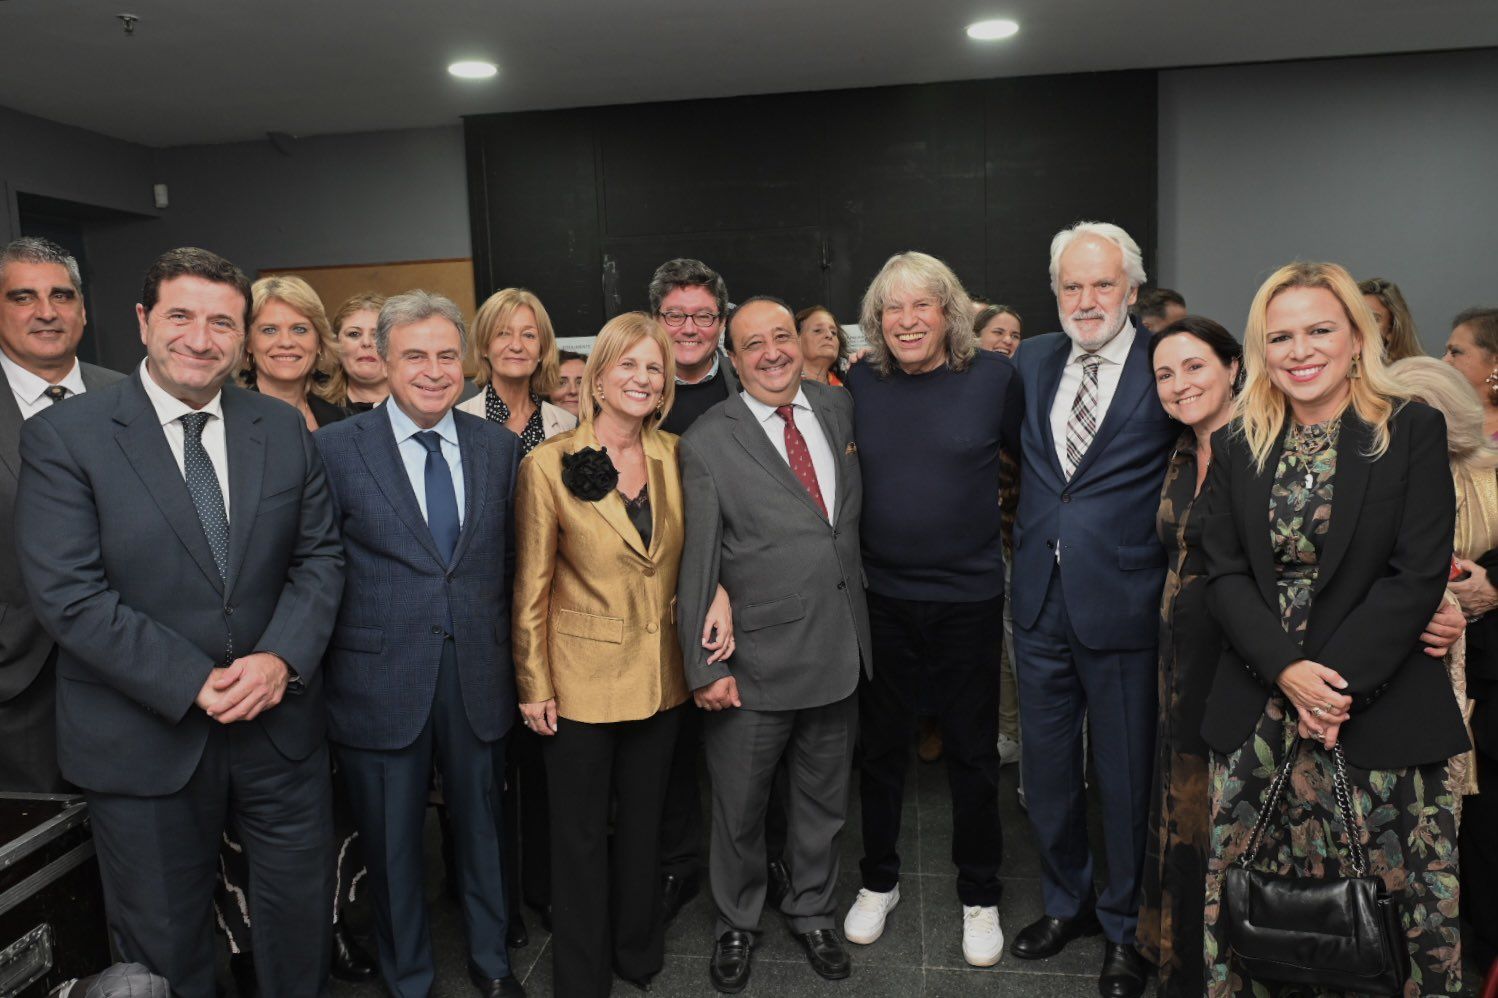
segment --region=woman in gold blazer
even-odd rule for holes
[[[517,685],[526,726],[546,738],[545,759],[551,808],[554,990],[562,998],[602,998],[610,993],[613,972],[643,988],[663,964],[664,930],[659,911],[659,825],[681,706],[688,698],[675,631],[675,595],[684,528],[676,437],[655,428],[672,403],[675,381],[670,342],[651,317],[627,312],[601,329],[585,369],[581,427],[538,445],[521,465],[516,494],[517,558],[512,630]],[[719,660],[732,653],[726,596],[720,590],[706,637]],[[610,800],[619,800],[609,841]]]

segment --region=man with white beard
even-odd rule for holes
[[[1102,998],[1137,998],[1143,991],[1147,968],[1134,946],[1156,727],[1156,650],[1159,604],[1167,557],[1155,534],[1155,517],[1169,453],[1180,432],[1158,402],[1147,347],[1148,335],[1137,330],[1127,314],[1145,277],[1138,245],[1121,227],[1083,221],[1055,235],[1051,248],[1050,273],[1063,331],[1026,340],[1016,356],[1026,397],[1020,494],[1012,572],[1012,600],[1023,745],[1022,769],[1031,820],[1042,852],[1044,915],[1017,935],[1011,952],[1022,959],[1047,959],[1078,937],[1106,933],[1107,947],[1098,985]],[[1086,823],[1083,724],[1089,727],[1103,814],[1108,879],[1097,897]]]

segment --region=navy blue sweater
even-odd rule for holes
[[[1003,593],[1003,556],[998,499],[1001,446],[1016,455],[1024,398],[1016,366],[1004,355],[983,350],[961,374],[945,366],[917,376],[898,371],[884,379],[869,362],[854,364],[844,381],[855,400],[854,426],[863,482],[862,534],[864,563],[870,592],[901,599],[946,602],[973,602],[992,598]]]

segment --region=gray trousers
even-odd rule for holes
[[[857,699],[852,696],[828,705],[800,710],[766,711],[737,708],[704,714],[704,739],[712,789],[712,821],[709,866],[712,894],[719,913],[714,938],[730,930],[757,931],[767,889],[764,818],[776,770],[784,756],[788,776],[787,839],[783,857],[789,872],[790,887],[780,907],[796,934],[833,927],[839,864],[835,841],[846,819],[851,762],[857,726]]]

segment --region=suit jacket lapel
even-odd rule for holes
[[[622,497],[616,487],[600,500],[587,503],[620,537],[635,552],[648,560],[649,555],[638,531],[629,517]],[[569,453],[575,453],[585,448],[602,449],[600,444],[590,427],[578,429],[571,439]],[[651,475],[649,456],[647,452],[647,479],[653,495],[652,508],[652,540],[655,538],[656,511],[655,506],[659,499],[657,488],[664,488],[663,484],[659,486]]]
[[[438,550],[428,525],[422,514],[395,441],[393,428],[387,419],[361,421],[357,444],[374,481],[413,536],[431,555],[438,563],[446,567],[446,563]]]
[[[733,435],[755,461],[759,463],[771,477],[788,490],[820,519],[822,514],[806,489],[791,471],[789,465],[771,443],[755,414],[739,395],[733,395],[724,407],[724,414],[734,420]],[[822,422],[825,433],[826,422]]]
[[[830,513],[830,523],[836,524],[842,512],[846,495],[844,462],[846,458],[846,443],[840,449],[839,442],[851,439],[851,432],[841,432],[841,427],[834,425],[828,407],[813,405],[813,412],[821,427],[826,442],[832,454],[835,480],[835,491],[834,506]]]
[[[257,513],[262,489],[265,459],[264,433],[260,416],[247,406],[241,389],[226,385],[222,393],[222,410],[224,415],[226,448],[228,453],[229,509],[230,522],[228,575],[231,591],[235,580],[239,577]]]
[[[155,410],[139,381],[138,370],[128,390],[123,393],[113,418],[121,427],[115,436],[126,458],[176,534],[207,579],[222,594],[224,587],[182,472],[174,458]]]
[[[108,386],[114,379],[105,379],[102,375],[113,373],[89,364],[80,364],[80,372],[86,392],[96,391]]]
[[[1153,379],[1147,352],[1148,340],[1136,331],[1120,379],[1102,423],[1073,475],[1073,480],[1080,479],[1134,412],[1142,395],[1147,391],[1153,391]]]
[[[453,565],[459,563],[469,545],[482,516],[487,495],[489,451],[478,437],[472,424],[467,420],[460,420],[455,413],[454,421],[460,447],[462,472],[465,489],[463,526],[453,556]]]
[[[1333,507],[1313,592],[1323,589],[1347,552],[1361,509],[1370,476],[1371,462],[1365,455],[1371,443],[1372,429],[1349,407],[1343,415],[1338,435]]]
[[[1244,468],[1247,478],[1247,499],[1242,508],[1242,535],[1248,550],[1250,564],[1262,597],[1268,606],[1278,606],[1277,575],[1274,566],[1273,550],[1269,535],[1272,524],[1268,517],[1271,506],[1271,492],[1283,447],[1283,427],[1280,436],[1274,444],[1262,470],[1256,470],[1251,454],[1246,451]]]
[[[1051,413],[1059,389],[1059,385],[1071,347],[1071,340],[1063,334],[1051,356],[1043,359],[1039,374],[1041,392],[1034,415],[1040,427],[1045,453],[1058,481],[1064,482],[1064,472],[1057,455],[1051,419]]]

